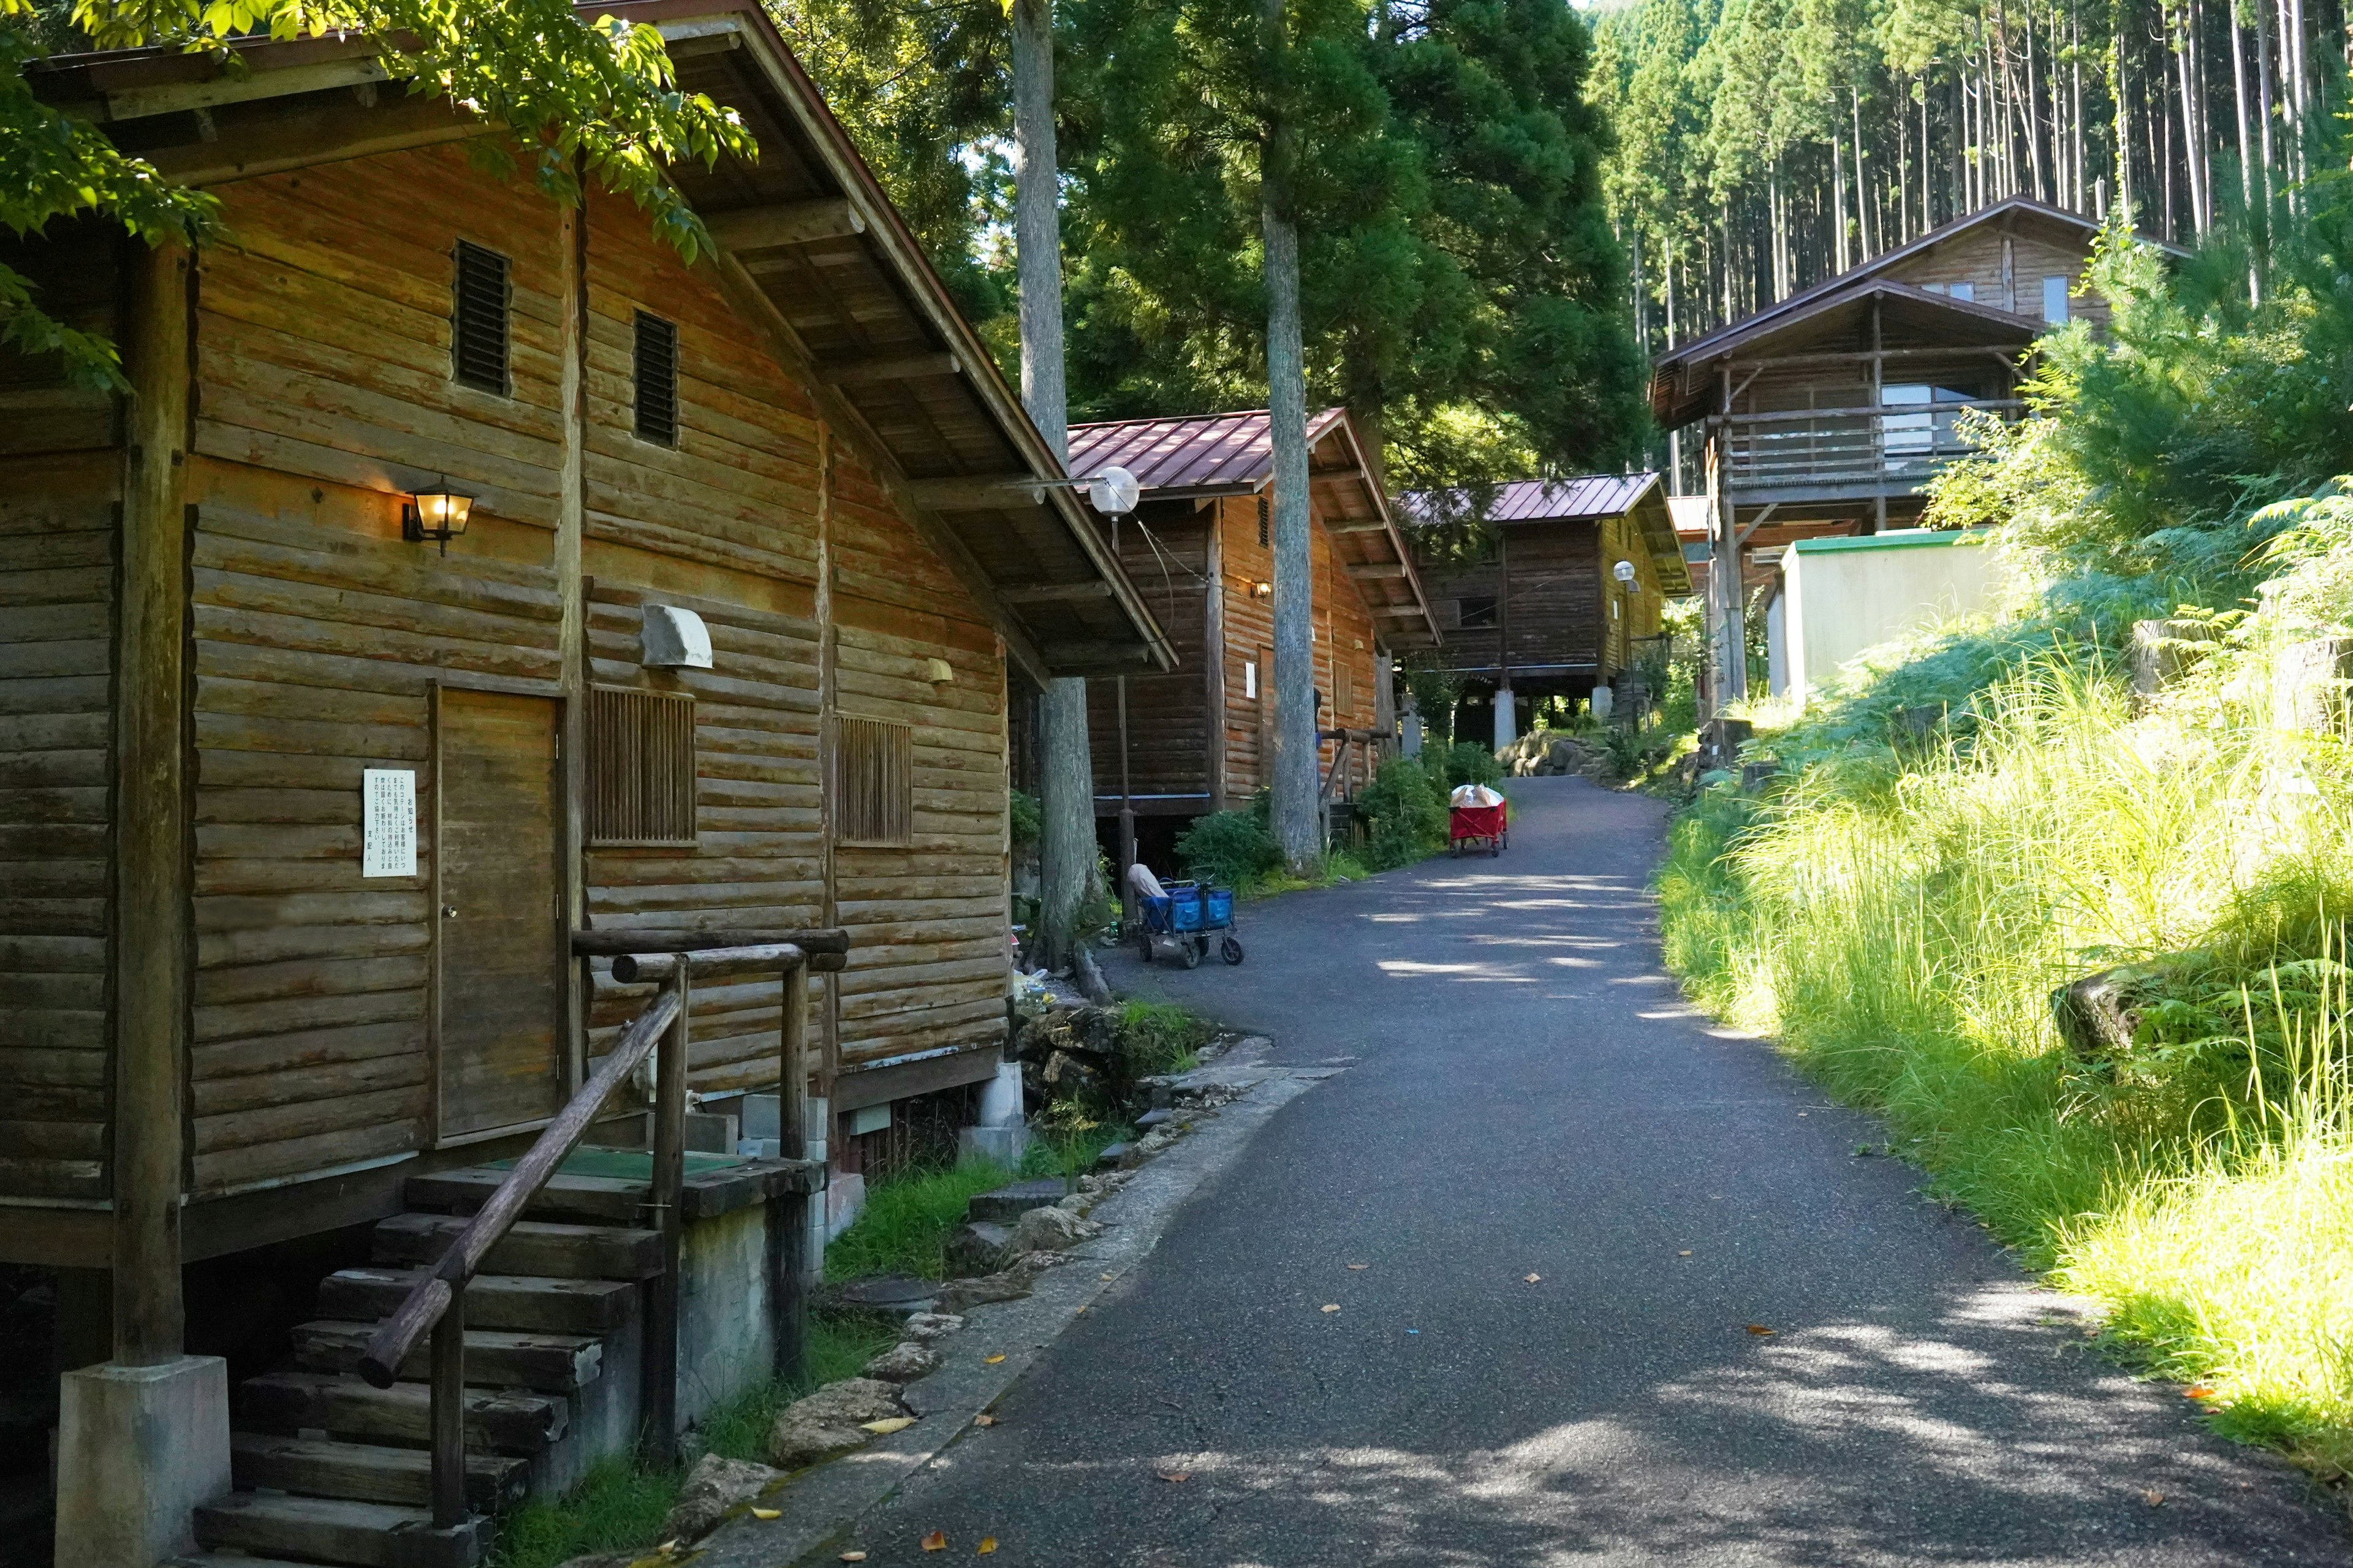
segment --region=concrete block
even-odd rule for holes
[[[684,1117],[684,1149],[691,1152],[733,1154],[740,1137],[736,1115],[708,1112],[688,1112]]]
[[[184,1356],[157,1365],[130,1366],[106,1363],[69,1373],[60,1381],[55,1560],[79,1568],[151,1568],[162,1559],[194,1549],[193,1518],[195,1508],[231,1490],[229,1402],[226,1361],[214,1356]]]
[[[982,1089],[976,1120],[980,1126],[989,1128],[1010,1127],[1023,1122],[1025,1110],[1023,1079],[1020,1061],[1016,1060],[1001,1061],[994,1078],[987,1081]]]
[[[965,1156],[987,1158],[1009,1166],[1017,1166],[1028,1149],[1032,1136],[1028,1126],[1018,1123],[1008,1126],[986,1126],[966,1128],[960,1131],[960,1152]]]

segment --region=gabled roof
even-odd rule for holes
[[[1841,273],[1835,274],[1751,314],[1673,348],[1655,360],[1651,393],[1653,410],[1662,422],[1675,426],[1697,416],[1684,407],[1698,395],[1689,389],[1687,372],[1744,348],[1753,350],[1784,328],[1818,316],[1827,305],[1867,300],[1869,289],[1899,289],[1911,298],[1941,300],[1958,318],[2026,329],[2021,346],[2044,329],[2041,319],[1917,289],[1884,277],[1890,269],[1988,224],[2060,231],[2067,239],[2088,246],[2103,227],[2099,220],[2022,196],[2010,196],[1960,216]],[[2144,233],[2138,237],[2176,256],[2187,255],[2183,248]]]
[[[1084,478],[1113,465],[1130,470],[1144,490],[1165,500],[1182,495],[1247,494],[1269,483],[1272,475],[1271,426],[1269,411],[1261,409],[1209,415],[1144,418],[1076,425],[1070,429],[1071,471]],[[1329,408],[1308,417],[1308,441],[1312,447],[1346,417],[1342,408]]]
[[[1398,522],[1345,410],[1335,406],[1309,416],[1310,487],[1315,511],[1332,541],[1334,552],[1376,617],[1378,639],[1389,647],[1435,647],[1440,636]],[[1110,421],[1071,426],[1069,434],[1071,473],[1088,478],[1111,466],[1134,472],[1145,500],[1161,501],[1252,494],[1271,485],[1273,474],[1271,415],[1260,409],[1219,414]]]
[[[1556,522],[1598,522],[1614,517],[1631,515],[1637,519],[1666,596],[1678,597],[1692,592],[1689,574],[1675,532],[1660,475],[1653,470],[1632,473],[1588,475],[1564,479],[1509,481],[1497,487],[1482,515],[1489,524],[1528,525]],[[1475,510],[1469,491],[1403,493],[1398,499],[1398,510],[1419,524]]]
[[[681,86],[738,110],[759,146],[757,160],[684,161],[667,175],[710,226],[718,253],[705,261],[757,345],[807,384],[821,416],[988,612],[1014,662],[1034,678],[1173,667],[1176,656],[1076,492],[1054,484],[1065,472],[757,0],[625,0],[580,11],[657,26],[670,49]],[[374,91],[385,76],[368,39],[327,37],[239,45],[235,62],[164,48],[53,58],[28,72],[39,93],[185,183],[208,185],[345,158],[491,133],[497,129],[433,96]]]

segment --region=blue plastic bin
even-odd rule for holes
[[[1233,893],[1230,889],[1210,888],[1205,892],[1206,924],[1210,929],[1219,929],[1229,926],[1232,922]]]
[[[1170,890],[1170,929],[1176,933],[1195,932],[1202,929],[1203,907],[1201,892],[1198,888],[1178,888]]]

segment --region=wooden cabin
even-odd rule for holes
[[[1090,683],[1090,734],[1099,818],[1109,827],[1124,817],[1142,821],[1146,862],[1166,869],[1175,832],[1195,816],[1242,805],[1266,784],[1273,710],[1272,656],[1271,445],[1269,415],[1264,411],[1074,425],[1070,433],[1071,471],[1084,477],[1117,466],[1136,475],[1142,498],[1136,512],[1111,525],[1119,559],[1178,654],[1176,670]],[[1377,750],[1394,733],[1390,669],[1397,650],[1433,647],[1439,637],[1401,533],[1345,410],[1331,408],[1309,419],[1314,679],[1326,799],[1350,801],[1377,766]]]
[[[2105,324],[2109,307],[2084,281],[2101,225],[2095,219],[2015,195],[1968,215],[1657,358],[1650,396],[1658,423],[1669,431],[1701,426],[1712,555],[1743,558],[1743,571],[1716,580],[1723,585],[1749,576],[1754,552],[1778,552],[1803,538],[1865,533],[1917,523],[1930,477],[1972,450],[1957,428],[1965,409],[2012,420],[2024,359],[2041,336],[2073,320]],[[1712,626],[1743,614],[1739,599],[1712,590]],[[1719,649],[1738,641],[1718,630]]]
[[[1174,655],[999,374],[765,16],[751,0],[670,0],[608,9],[663,29],[685,87],[740,110],[759,155],[670,172],[718,244],[690,266],[625,201],[598,194],[568,210],[469,161],[481,121],[389,83],[363,41],[255,42],[231,66],[170,50],[63,58],[34,71],[37,91],[223,203],[219,238],[191,256],[83,223],[6,248],[52,303],[124,345],[132,396],[72,390],[54,363],[0,353],[10,416],[0,427],[0,1261],[56,1268],[63,1368],[225,1353],[242,1380],[288,1342],[265,1300],[310,1302],[338,1261],[414,1260],[420,1184],[515,1156],[566,1102],[650,994],[573,954],[580,931],[843,928],[849,957],[808,994],[833,1195],[855,1191],[862,1136],[895,1103],[995,1078],[1006,1031],[1008,683],[1170,667]],[[772,976],[694,992],[690,1084],[715,1122],[749,1090],[776,1090],[784,987]],[[284,1429],[349,1426],[396,1447],[416,1433],[280,1405]],[[229,1534],[207,1539],[267,1556],[340,1557]],[[597,1136],[625,1145],[646,1115],[631,1104]]]
[[[1469,547],[1448,547],[1461,533],[1441,521],[1478,510],[1468,493],[1410,492],[1399,498],[1401,510],[1413,520],[1416,560],[1444,640],[1438,662],[1464,681],[1463,701],[1493,708],[1496,746],[1516,737],[1519,716],[1550,699],[1586,700],[1635,668],[1661,632],[1666,603],[1693,591],[1660,475],[1644,472],[1506,483],[1495,489]]]

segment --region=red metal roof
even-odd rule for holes
[[[1660,477],[1654,472],[1583,476],[1563,480],[1524,480],[1498,486],[1484,515],[1488,521],[1504,523],[1541,521],[1572,521],[1620,516],[1630,510]],[[1407,492],[1397,498],[1399,510],[1417,521],[1425,521],[1440,510],[1459,513],[1469,510],[1472,497],[1465,491],[1451,492],[1451,505],[1441,510],[1431,503],[1438,492]]]
[[[1255,488],[1266,482],[1271,476],[1271,418],[1266,409],[1203,416],[1151,418],[1075,425],[1069,428],[1069,472],[1084,479],[1113,465],[1130,470],[1145,492]],[[1307,438],[1312,446],[1344,417],[1344,410],[1331,407],[1309,417]]]

